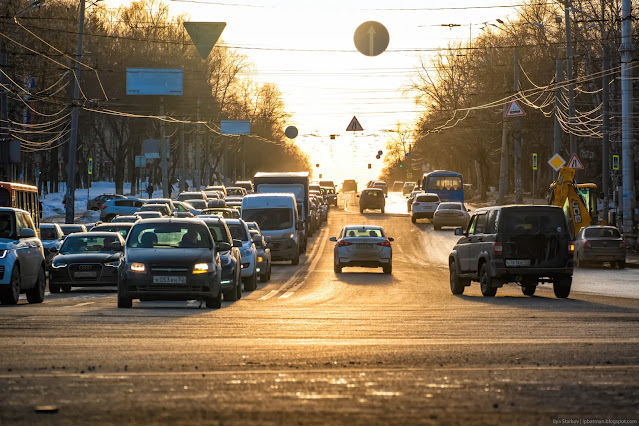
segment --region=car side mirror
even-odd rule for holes
[[[394,240],[394,238],[390,237],[386,239],[388,239],[388,241],[393,242]]]
[[[22,228],[20,232],[20,238],[32,238],[36,236],[34,230],[30,228]]]
[[[216,247],[218,251],[227,251],[231,250],[232,247],[230,243],[224,242],[219,242],[218,244],[217,242],[217,247]]]
[[[264,236],[265,241],[268,243],[272,242],[271,241],[271,237],[269,236]]]
[[[241,240],[235,239],[233,241],[233,247],[237,247],[239,248],[243,246],[241,245],[243,245]]]
[[[257,243],[261,243],[262,241],[262,236],[257,234],[253,235],[252,236],[252,242]]]
[[[464,234],[463,228],[459,227],[456,227],[454,231],[454,235],[459,236],[463,236]]]
[[[329,241],[336,242],[337,242],[337,238],[335,237],[331,237],[330,236]]]
[[[122,252],[123,251],[123,247],[121,243],[119,242],[115,242],[111,243],[111,249],[114,251],[118,252]]]
[[[57,247],[53,246],[55,247],[51,247],[49,250],[50,253],[58,253],[58,251],[59,251]]]

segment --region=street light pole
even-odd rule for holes
[[[577,153],[577,146],[576,137],[573,130],[575,116],[574,91],[573,73],[572,50],[570,20],[571,0],[565,0],[565,20],[566,42],[567,65],[566,69],[567,75],[569,98],[569,127],[570,152],[572,156]]]
[[[633,173],[634,165],[632,141],[632,132],[633,94],[632,65],[634,48],[632,42],[632,17],[631,0],[623,0],[622,5],[622,42],[619,50],[621,55],[621,83],[622,105],[622,185],[623,189],[622,194],[623,216],[622,223],[624,235],[628,237],[633,231],[634,183]]]
[[[515,117],[513,125],[514,159],[515,198],[515,203],[519,204],[523,202],[523,197],[521,173],[521,154],[522,142],[521,121],[520,117]],[[514,70],[514,84],[515,100],[519,89],[519,50],[517,46],[515,46],[513,54]]]
[[[79,107],[78,107],[80,92],[80,74],[81,70],[80,65],[82,59],[83,45],[83,37],[85,14],[85,0],[80,0],[78,36],[76,55],[76,61],[74,64],[74,84],[72,104],[71,127],[70,139],[68,149],[67,180],[67,189],[65,207],[65,223],[74,223],[75,209],[75,185],[76,163],[76,153],[79,113]]]

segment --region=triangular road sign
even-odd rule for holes
[[[506,111],[504,116],[507,118],[525,116],[526,114],[516,100],[513,100],[508,107]]]
[[[346,131],[363,131],[363,129],[361,125],[355,116],[354,116],[350,123],[349,124],[346,129]]]
[[[566,167],[576,169],[584,169],[583,163],[580,161],[576,153],[572,155],[572,156],[568,162]]]
[[[193,43],[203,59],[206,59],[209,55],[213,47],[219,38],[226,25],[226,22],[184,22],[183,24]]]

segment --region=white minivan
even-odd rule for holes
[[[247,222],[257,222],[264,236],[270,237],[269,247],[271,251],[272,260],[291,260],[293,265],[298,265],[300,254],[300,244],[298,231],[304,224],[299,219],[295,195],[287,193],[268,193],[264,194],[249,194],[242,199],[241,218]]]

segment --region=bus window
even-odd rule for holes
[[[7,189],[3,188],[0,188],[0,207],[11,207],[11,198],[10,193]]]

